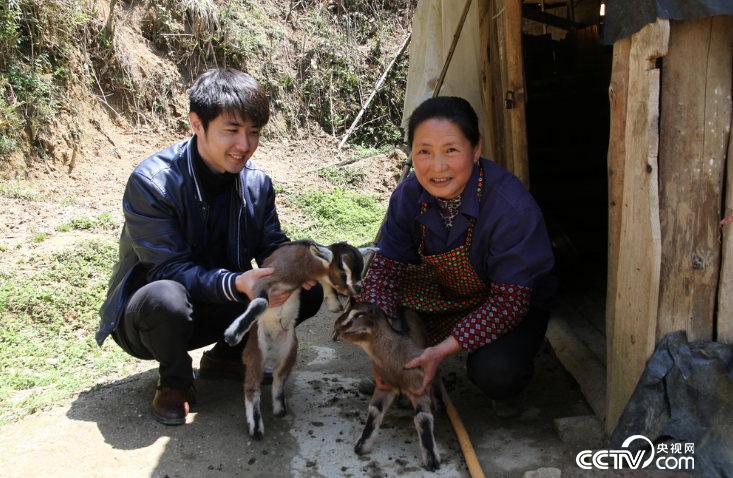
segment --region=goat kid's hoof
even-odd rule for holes
[[[360,441],[356,444],[354,448],[354,452],[358,455],[362,455],[367,454],[371,451],[370,447],[366,446],[366,444]]]
[[[286,416],[287,415],[287,411],[286,408],[283,407],[282,409],[275,411],[273,411],[273,416],[277,418],[282,418]]]
[[[264,435],[263,430],[265,428],[258,423],[253,424],[255,425],[249,425],[248,427],[248,431],[251,438],[258,441],[262,440],[262,439]]]
[[[435,457],[430,457],[425,464],[425,469],[432,472],[437,471],[440,467],[440,460]]]

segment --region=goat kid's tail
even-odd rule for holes
[[[267,309],[268,305],[268,295],[266,290],[263,290],[258,297],[251,301],[247,309],[231,323],[229,327],[225,330],[224,335],[225,342],[230,346],[234,346],[240,343],[243,338],[250,329],[261,313]]]

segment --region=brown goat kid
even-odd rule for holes
[[[269,359],[274,361],[272,388],[273,413],[277,418],[286,415],[286,406],[283,386],[295,363],[298,343],[295,326],[300,304],[301,285],[309,280],[321,283],[329,310],[339,312],[343,309],[335,294],[351,297],[360,292],[363,263],[362,251],[342,242],[326,247],[310,241],[294,241],[280,246],[262,263],[263,267],[273,267],[273,273],[259,280],[255,287],[256,298],[251,301],[246,311],[234,320],[224,333],[225,341],[231,346],[236,345],[250,332],[241,358],[245,366],[245,378],[244,387],[246,420],[249,434],[255,439],[261,439],[265,431],[260,408],[261,383],[265,362]],[[275,291],[292,292],[285,303],[278,307],[269,307],[268,296]]]
[[[406,395],[412,404],[415,411],[414,423],[417,430],[423,464],[430,471],[436,471],[440,465],[440,458],[434,438],[434,420],[431,408],[432,403],[431,392],[427,391],[422,395],[415,395],[414,390],[420,389],[423,379],[423,372],[421,368],[405,369],[405,364],[422,353],[426,340],[423,325],[417,316],[409,310],[395,322],[391,322],[379,307],[372,304],[355,304],[336,320],[333,335],[334,340],[342,339],[358,346],[367,353],[374,369],[383,382],[390,386],[391,390],[382,390],[376,386],[369,404],[369,412],[364,430],[354,449],[360,455],[370,452],[386,411],[399,393]],[[442,381],[436,376],[435,382],[442,392]]]

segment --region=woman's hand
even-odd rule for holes
[[[435,376],[440,363],[447,357],[456,353],[461,349],[460,345],[454,337],[450,336],[437,345],[424,349],[422,354],[408,362],[404,367],[408,369],[419,367],[423,368],[423,381],[420,389],[412,391],[417,395],[423,395],[431,384]]]

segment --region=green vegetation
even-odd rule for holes
[[[33,236],[31,240],[32,243],[36,244],[40,243],[44,241],[48,238],[49,234],[45,232],[41,233],[39,233]]]
[[[39,133],[58,112],[62,104],[63,93],[77,75],[82,73],[77,51],[79,38],[85,38],[91,16],[81,0],[8,0],[0,4],[0,154],[8,154],[17,148],[21,140],[28,141],[40,155],[44,152]]]
[[[35,200],[39,198],[39,193],[31,187],[20,182],[9,182],[5,183],[0,183],[0,196],[12,199],[31,200]]]
[[[33,268],[39,272],[27,277],[8,275],[0,277],[0,377],[0,423],[39,409],[98,382],[101,377],[122,369],[130,361],[120,349],[112,346],[99,348],[93,338],[98,321],[97,310],[103,299],[110,270],[116,258],[117,247],[114,241],[89,241],[76,244],[72,249],[49,257],[34,259]]]
[[[304,20],[304,26],[310,35],[319,39],[305,53],[298,70],[303,103],[307,105],[306,118],[311,115],[325,131],[337,136],[342,135],[350,125],[391,58],[387,55],[395,53],[384,50],[381,39],[390,38],[397,40],[404,35],[395,23],[394,15],[398,2],[392,2],[392,10],[382,2],[381,8],[374,2],[356,2],[348,9],[338,10],[330,15],[320,15],[312,10]],[[366,111],[359,125],[350,138],[351,142],[358,144],[395,144],[400,142],[402,135],[400,127],[407,72],[407,59],[404,55],[394,66],[386,81]]]
[[[381,224],[386,208],[382,206],[376,198],[351,191],[337,188],[330,192],[310,191],[300,194],[295,197],[294,203],[306,217],[306,224],[301,226],[287,228],[286,233],[293,239],[310,238],[318,242],[326,244],[344,240],[355,245],[364,245],[372,242]]]
[[[357,169],[350,169],[332,166],[320,170],[318,174],[332,184],[339,187],[352,186],[357,186],[362,182],[365,177],[365,172]]]
[[[95,218],[81,217],[72,218],[69,222],[59,225],[56,230],[60,232],[68,232],[74,230],[83,230],[94,231],[115,229],[116,225],[109,213],[102,213]]]

